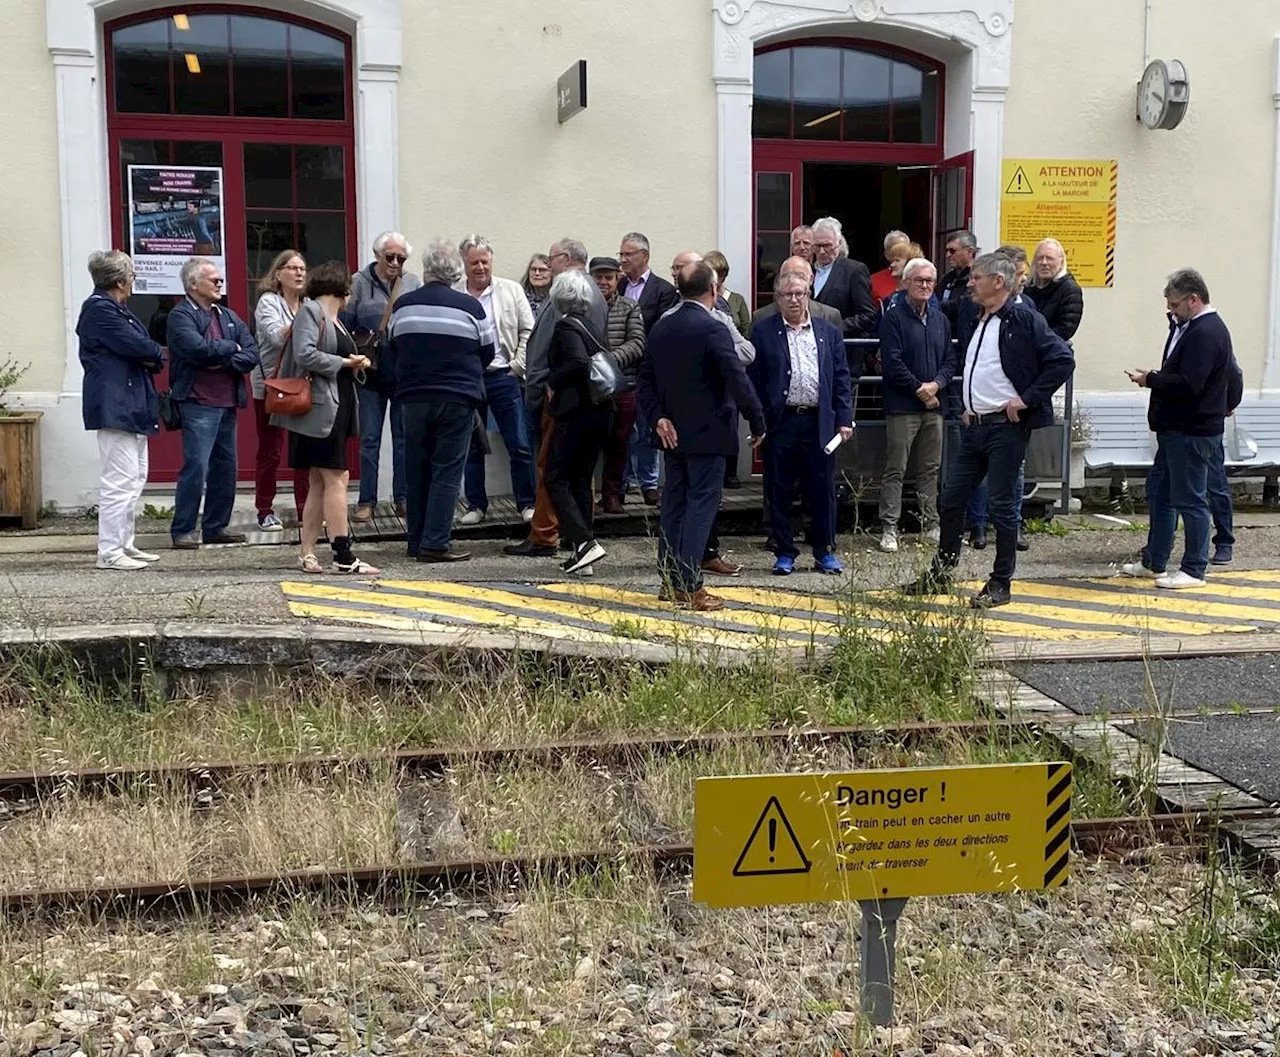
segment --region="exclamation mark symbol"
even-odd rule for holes
[[[777,820],[771,817],[768,821],[769,845],[770,854],[769,859],[769,863],[774,863],[775,859],[777,832]]]
[[[941,785],[941,801],[945,803],[946,797],[946,782],[942,780]]]

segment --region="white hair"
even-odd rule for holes
[[[891,245],[897,242],[911,242],[910,237],[904,232],[898,229],[893,229],[886,234],[884,238],[883,247],[887,253]]]
[[[452,286],[462,278],[464,271],[461,257],[451,241],[438,239],[432,241],[423,255],[423,282],[442,282]]]
[[[458,246],[459,256],[464,260],[469,252],[473,249],[478,249],[488,253],[493,256],[493,248],[491,244],[484,236],[477,234],[471,234],[463,237]]]
[[[622,237],[621,243],[631,243],[647,254],[650,254],[650,244],[648,238],[644,235],[638,232],[629,232]]]
[[[569,269],[557,276],[552,285],[550,295],[553,306],[565,316],[584,316],[593,303],[592,291],[595,287],[593,282],[583,270]]]
[[[389,242],[396,242],[404,246],[406,256],[412,255],[412,247],[404,235],[399,232],[389,230],[381,233],[374,240],[372,246],[374,254],[380,256]]]
[[[567,255],[573,261],[585,267],[588,262],[588,255],[585,245],[579,240],[568,237],[564,237],[558,240],[555,244],[561,252]]]
[[[838,243],[843,238],[842,229],[842,224],[837,218],[828,216],[816,220],[811,227],[814,234],[816,235],[821,231],[830,232]]]
[[[913,274],[927,267],[933,271],[935,276],[937,275],[937,268],[932,262],[925,258],[921,257],[908,260],[905,264],[902,271],[902,278],[905,280],[909,279]]]
[[[106,251],[95,251],[88,257],[88,269],[96,289],[109,290],[127,279],[133,269],[130,257],[121,250],[110,250]]]
[[[190,291],[198,280],[203,269],[207,266],[215,266],[213,261],[208,258],[199,256],[190,258],[181,266],[180,277],[184,291]]]

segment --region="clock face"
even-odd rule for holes
[[[1160,127],[1167,112],[1170,94],[1170,80],[1167,66],[1162,60],[1156,60],[1149,64],[1140,83],[1139,96],[1139,116],[1145,126],[1154,129]]]

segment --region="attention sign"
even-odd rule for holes
[[[1082,287],[1111,287],[1114,282],[1114,256],[1116,236],[1117,168],[1115,160],[1004,159],[1002,177],[1001,242],[1024,246],[1030,258],[1038,241],[1052,236],[1066,248],[1068,267]]]
[[[1065,884],[1068,872],[1072,768],[1066,762],[868,771],[839,774],[796,774],[698,779],[695,789],[693,898],[713,906],[755,906],[821,901],[861,901],[917,896],[1041,889]]]

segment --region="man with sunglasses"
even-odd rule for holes
[[[404,268],[412,248],[400,232],[388,231],[379,235],[373,242],[374,260],[352,277],[352,293],[342,317],[354,337],[370,342],[364,353],[373,360],[375,369],[364,371],[364,382],[357,387],[360,419],[360,489],[358,503],[353,519],[357,524],[372,521],[377,502],[380,458],[384,422],[390,407],[392,446],[392,495],[399,517],[406,517],[405,439],[402,408],[393,390],[393,365],[390,361],[390,348],[384,337],[393,304],[398,297],[421,287],[419,276]]]
[[[170,355],[170,397],[179,406],[183,448],[183,464],[175,487],[175,514],[171,527],[172,547],[191,551],[204,544],[245,543],[246,535],[227,531],[234,505],[237,470],[236,425],[238,409],[247,405],[244,375],[260,363],[252,332],[234,312],[220,304],[226,286],[217,265],[207,258],[193,257],[184,264],[180,273],[186,297],[168,314],[167,341]],[[195,533],[203,495],[204,507],[200,538]]]
[[[1151,391],[1147,423],[1157,439],[1157,452],[1146,482],[1150,521],[1147,545],[1141,561],[1122,565],[1121,572],[1126,576],[1154,578],[1157,588],[1182,589],[1204,586],[1209,554],[1211,515],[1209,487],[1222,461],[1225,420],[1241,386],[1228,329],[1209,301],[1209,291],[1201,274],[1187,267],[1171,274],[1164,289],[1170,329],[1159,370],[1132,369],[1126,372],[1134,383]],[[1167,571],[1180,514],[1185,531],[1185,547],[1179,570]]]

